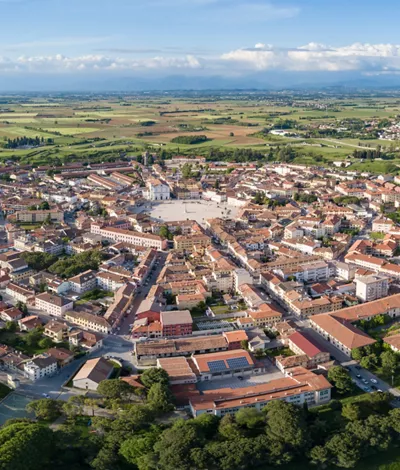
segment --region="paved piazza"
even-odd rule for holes
[[[237,215],[239,208],[222,203],[202,200],[172,200],[163,202],[153,203],[151,209],[149,204],[141,210],[150,214],[152,218],[167,222],[169,221],[184,220],[188,219],[192,220],[196,220],[199,224],[204,225],[206,219],[220,217],[224,217],[233,218]]]

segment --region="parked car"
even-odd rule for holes
[[[370,378],[370,382],[374,384],[377,384],[379,382],[377,380],[372,378],[371,380]]]

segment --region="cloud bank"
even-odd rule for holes
[[[121,51],[110,49],[108,54],[91,54],[72,57],[59,54],[42,56],[24,55],[14,58],[0,55],[0,74],[48,73],[52,74],[69,73],[129,72],[133,73],[150,72],[156,74],[168,71],[200,71],[204,75],[217,73],[230,76],[262,71],[309,72],[317,71],[332,72],[358,71],[367,74],[384,74],[400,72],[400,45],[390,44],[371,44],[355,43],[347,46],[335,47],[314,43],[287,49],[280,48],[261,42],[252,47],[236,49],[217,56],[196,54],[178,55],[167,55],[159,54],[149,57],[128,57]],[[148,52],[150,54],[156,51],[137,48],[138,53]]]

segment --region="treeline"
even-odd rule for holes
[[[54,143],[54,140],[51,138],[46,139],[38,137],[31,138],[25,136],[19,137],[12,139],[7,139],[3,147],[7,149],[14,149],[25,146],[31,146],[50,145]]]
[[[209,140],[207,136],[205,135],[194,135],[190,136],[188,135],[184,135],[182,136],[178,136],[172,139],[171,141],[172,143],[183,144],[190,144],[188,145],[199,144],[205,142]]]
[[[382,158],[382,152],[380,147],[376,148],[378,149],[355,149],[353,152],[353,156],[354,158],[371,160],[377,158]]]
[[[168,425],[164,415],[170,408],[166,388],[157,382],[145,390],[145,404],[126,404],[118,397],[131,391],[115,387],[117,380],[100,387],[101,392],[109,395],[113,407],[120,410],[115,418],[91,417],[86,419],[84,425],[77,426],[77,417],[83,410],[83,397],[73,397],[66,403],[43,399],[28,405],[40,421],[36,423],[28,420],[11,420],[0,430],[0,468],[16,470],[39,470],[49,468],[83,470],[244,470],[252,468],[266,470],[282,467],[286,469],[309,468],[313,465],[317,468],[350,468],[380,453],[384,457],[384,452],[395,446],[400,434],[400,409],[391,409],[387,394],[374,393],[354,403],[333,402],[321,410],[312,410],[279,400],[270,402],[261,412],[251,408],[240,409],[234,416],[228,414],[222,418],[207,414],[191,419],[179,419]],[[54,431],[39,422],[55,420],[62,413],[68,420]],[[83,433],[82,429],[89,421],[90,433]]]

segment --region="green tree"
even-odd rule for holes
[[[100,382],[97,389],[98,393],[99,393],[107,398],[114,399],[126,399],[129,395],[134,393],[134,387],[122,380],[116,379],[107,379],[109,380],[104,380]]]
[[[203,441],[196,428],[191,422],[186,422],[182,420],[178,420],[173,424],[171,428],[167,429],[162,433],[154,446],[154,450],[158,456],[158,465],[164,470],[193,470],[194,466],[192,461],[191,454],[192,449],[202,447]]]
[[[372,451],[370,450],[375,448],[380,451],[387,450],[391,442],[391,425],[390,418],[386,416],[375,415],[371,415],[362,421],[349,422],[346,427],[346,431],[352,433],[365,449],[366,454],[367,453]]]
[[[40,328],[36,328],[28,332],[25,336],[25,342],[27,346],[32,347],[37,347],[39,342],[42,337],[42,329]]]
[[[342,416],[348,420],[351,421],[355,421],[360,419],[361,417],[361,410],[359,406],[355,403],[345,403],[342,409]]]
[[[236,422],[241,426],[246,427],[250,429],[257,428],[261,426],[265,425],[265,415],[253,408],[241,408],[236,414]]]
[[[47,468],[52,468],[51,460],[56,450],[55,445],[55,437],[53,431],[46,427],[35,423],[16,423],[0,429],[0,468],[6,470],[41,470]]]
[[[329,453],[326,447],[319,445],[314,447],[313,447],[310,452],[310,458],[312,463],[315,464],[323,466],[328,462],[329,458]]]
[[[302,410],[294,405],[284,401],[276,400],[268,403],[264,410],[267,416],[267,434],[272,441],[282,444],[287,451],[299,450],[306,445],[307,441],[306,423],[305,422]]]
[[[46,337],[44,338],[39,340],[38,344],[40,348],[45,349],[51,348],[53,346],[53,342],[50,338]]]
[[[50,210],[50,207],[48,202],[47,201],[43,201],[39,206],[39,210]]]
[[[17,328],[17,323],[13,321],[7,321],[5,325],[5,329],[9,332],[16,332]]]
[[[188,163],[185,163],[182,168],[181,172],[184,179],[188,179],[192,177],[192,165]]]
[[[169,378],[168,374],[164,369],[160,368],[149,368],[142,373],[140,377],[142,383],[148,390],[154,383],[160,383],[165,385],[169,385]]]
[[[168,385],[161,383],[154,383],[150,388],[147,395],[147,402],[150,407],[158,412],[166,412],[171,411],[174,407],[172,403],[172,395],[169,389]]]
[[[143,459],[146,455],[151,453],[155,444],[160,436],[161,432],[160,428],[154,426],[151,431],[139,436],[132,437],[124,441],[121,446],[119,452],[128,464],[136,466],[140,468],[140,464]]]
[[[68,401],[62,404],[62,411],[70,420],[75,421],[76,417],[83,414],[83,399],[79,396],[77,397],[73,396],[68,399]]]
[[[328,379],[335,387],[338,393],[343,394],[351,392],[354,388],[354,385],[351,379],[349,372],[344,368],[340,366],[335,366],[328,370]]]
[[[236,422],[235,416],[228,414],[221,419],[218,427],[218,431],[220,435],[226,439],[237,439],[243,435],[243,431]]]
[[[159,234],[160,237],[164,238],[169,240],[173,238],[173,235],[170,231],[167,226],[164,225],[160,227]]]
[[[326,444],[326,448],[329,453],[330,457],[329,461],[338,467],[350,468],[355,466],[361,457],[361,444],[352,434],[347,432],[337,434],[330,438]]]
[[[380,356],[381,364],[383,369],[385,373],[393,373],[397,370],[398,366],[399,363],[397,354],[391,350],[388,350],[383,352]]]
[[[60,416],[61,412],[62,402],[52,399],[40,399],[30,402],[26,407],[27,411],[35,414],[36,418],[51,421],[53,421]]]
[[[376,354],[370,354],[367,356],[365,356],[361,359],[360,364],[362,367],[370,370],[373,369],[377,366],[378,362],[378,358],[377,358]]]
[[[20,255],[30,267],[35,270],[39,271],[48,269],[50,266],[56,262],[58,258],[54,255],[46,253],[36,252],[25,252]]]
[[[355,361],[360,361],[364,355],[364,353],[362,348],[356,348],[351,351],[351,355],[352,359],[357,360]]]
[[[29,314],[28,313],[28,309],[26,304],[20,301],[19,300],[16,304],[16,308],[17,308],[25,315]]]

